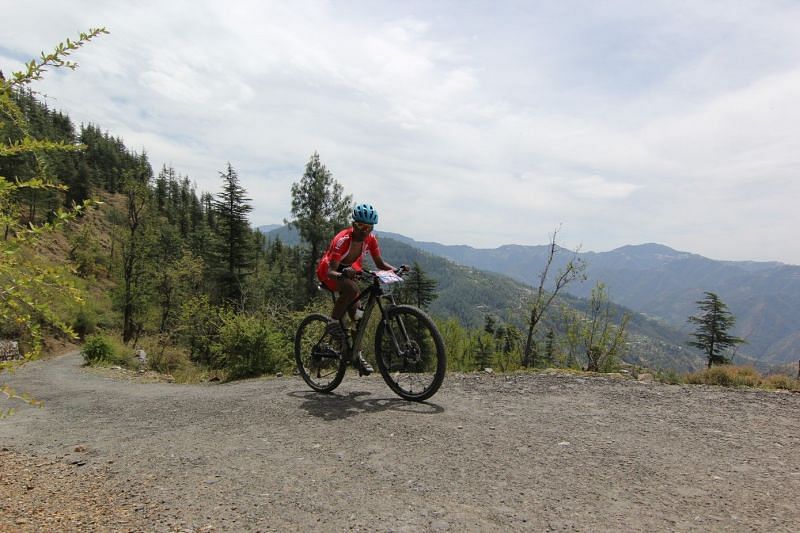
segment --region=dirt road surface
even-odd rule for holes
[[[133,382],[87,372],[76,353],[45,361],[34,362],[0,380],[45,402],[42,409],[11,401],[18,413],[0,421],[0,530],[23,531],[307,531],[638,531],[669,530],[796,531],[800,522],[800,395],[698,386],[674,386],[598,377],[550,374],[502,375],[449,375],[439,393],[427,404],[408,403],[393,396],[377,374],[365,379],[350,374],[333,395],[313,394],[297,376],[200,385]]]

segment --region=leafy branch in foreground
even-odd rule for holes
[[[13,72],[12,77],[8,84],[11,88],[15,88],[30,84],[34,81],[41,79],[49,66],[56,67],[62,67],[74,70],[78,66],[76,62],[69,61],[66,59],[70,54],[101,34],[106,34],[110,33],[104,27],[98,28],[90,28],[88,32],[81,32],[77,41],[73,41],[69,38],[64,42],[60,43],[55,47],[54,51],[48,54],[43,51],[38,59],[33,59],[29,62],[25,64],[26,70],[22,71]]]
[[[15,102],[13,97],[14,91],[19,91],[33,82],[42,78],[48,67],[64,67],[72,69],[77,68],[77,63],[66,60],[70,54],[101,34],[109,33],[106,29],[102,28],[92,28],[86,33],[80,33],[77,41],[67,40],[57,45],[54,51],[48,54],[42,52],[39,59],[33,59],[25,64],[26,70],[13,72],[9,81],[0,76],[0,132],[4,132],[2,143],[0,143],[0,157],[12,157],[30,154],[34,157],[39,175],[43,180],[47,175],[47,164],[41,156],[47,153],[69,152],[82,150],[84,146],[58,141],[35,139],[31,134],[25,114]],[[13,127],[22,135],[20,139],[13,140],[9,134]],[[0,176],[0,178],[8,179],[8,177]]]
[[[0,288],[0,322],[7,331],[30,343],[31,349],[26,358],[36,356],[42,347],[42,327],[54,328],[74,338],[71,328],[58,317],[53,302],[81,302],[81,295],[68,279],[69,267],[51,266],[37,250],[36,246],[45,236],[56,231],[65,223],[75,219],[93,201],[88,201],[71,209],[59,209],[52,214],[50,221],[37,225],[32,221],[24,224],[17,197],[21,190],[45,190],[63,192],[67,188],[47,178],[46,153],[79,150],[79,146],[33,138],[25,115],[12,98],[14,91],[41,78],[49,66],[75,69],[76,64],[65,59],[70,54],[101,33],[108,33],[103,27],[80,34],[79,40],[60,43],[51,54],[42,53],[40,59],[35,59],[26,64],[26,71],[15,72],[10,80],[0,79],[0,128],[4,131],[16,128],[22,137],[14,142],[5,134],[0,142],[0,157],[32,155],[36,164],[35,176],[25,181],[13,176],[0,176]],[[3,390],[7,397],[25,398]]]
[[[12,400],[19,400],[35,407],[43,407],[43,402],[35,399],[24,393],[18,393],[13,389],[5,385],[0,385],[0,393],[6,396],[7,399]],[[13,408],[10,408],[6,410],[0,410],[0,419],[6,418],[12,416],[15,412]]]

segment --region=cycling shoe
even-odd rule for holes
[[[367,360],[359,353],[358,356],[354,358],[353,365],[359,371],[359,376],[368,376],[374,372],[373,368]]]

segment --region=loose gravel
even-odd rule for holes
[[[33,362],[0,380],[45,402],[42,409],[7,400],[0,402],[0,410],[14,405],[18,413],[0,421],[0,531],[328,531],[455,531],[672,530],[795,531],[800,521],[800,466],[798,459],[800,394],[644,383],[607,376],[587,377],[555,373],[500,375],[482,373],[449,375],[439,393],[427,403],[409,403],[394,397],[378,375],[362,379],[351,373],[333,395],[314,394],[297,376],[195,385],[142,382],[129,373],[88,371],[75,353],[49,360]]]

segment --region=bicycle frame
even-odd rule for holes
[[[391,293],[387,294],[381,286],[380,281],[374,274],[369,273],[372,277],[372,281],[369,287],[360,292],[356,299],[348,305],[346,316],[348,316],[351,309],[356,309],[359,303],[366,299],[362,309],[363,313],[362,317],[358,320],[356,330],[353,336],[347,334],[348,340],[347,347],[351,356],[360,349],[369,319],[377,303],[381,316],[386,319],[386,310],[381,300],[385,298],[389,300],[389,307],[396,305],[394,297]],[[340,321],[343,329],[347,331],[343,317]],[[336,293],[332,291],[330,292],[335,304],[336,298]],[[392,339],[395,343],[397,339]]]
[[[363,280],[371,276],[371,281],[346,307],[347,314],[339,322],[344,334],[340,339],[339,334],[330,330],[331,319],[324,314],[312,313],[303,319],[295,334],[295,360],[303,380],[317,392],[331,393],[343,380],[348,366],[360,355],[368,325],[377,305],[380,318],[375,334],[375,353],[378,370],[386,383],[398,396],[411,401],[423,401],[436,393],[444,379],[446,368],[446,356],[444,342],[434,322],[421,310],[413,306],[397,303],[391,290],[387,290],[382,284],[394,282],[379,272],[364,272],[358,278]],[[354,316],[361,305],[363,312],[354,325],[345,325],[348,315]],[[330,290],[335,305],[338,295]]]

